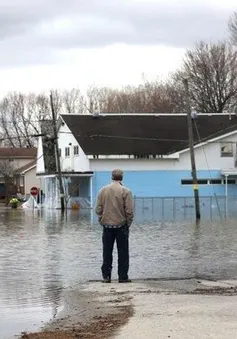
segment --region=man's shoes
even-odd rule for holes
[[[111,278],[107,277],[108,278],[104,278],[102,281],[102,283],[111,283]]]
[[[119,279],[119,283],[130,283],[133,281],[130,279]]]

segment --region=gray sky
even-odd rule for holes
[[[1,46],[0,67],[1,76],[4,81],[0,86],[0,91],[15,90],[46,90],[51,87],[71,87],[75,86],[86,87],[89,83],[106,84],[114,86],[123,84],[139,82],[142,73],[152,76],[161,74],[162,76],[179,66],[186,48],[191,47],[199,40],[214,41],[228,37],[227,22],[230,15],[237,7],[236,0],[176,0],[47,0],[0,0],[0,42]]]

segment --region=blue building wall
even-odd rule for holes
[[[162,170],[158,171],[124,171],[124,184],[129,188],[130,188],[134,196],[141,197],[186,197],[193,196],[193,190],[192,185],[181,185],[181,179],[191,179],[191,172],[186,170],[172,171],[165,171]],[[111,171],[99,171],[94,173],[93,182],[93,195],[96,196],[101,188],[111,182]],[[210,184],[206,185],[199,185],[200,196],[225,195],[225,185],[213,185]],[[220,171],[216,170],[207,171],[203,170],[197,171],[198,179],[223,179]],[[228,184],[228,195],[233,195],[237,196],[237,185]]]

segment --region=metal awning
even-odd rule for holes
[[[77,172],[66,172],[62,171],[61,173],[62,177],[91,177],[95,174],[94,173],[93,171]],[[59,175],[56,173],[52,174],[42,173],[36,173],[36,176],[39,177],[45,177],[43,178],[50,177],[56,177]]]
[[[230,169],[222,169],[221,171],[221,175],[226,176],[237,176],[237,168],[232,168]]]

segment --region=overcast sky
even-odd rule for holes
[[[35,91],[47,90],[53,87],[62,88],[80,87],[84,89],[91,84],[118,86],[125,84],[135,84],[141,81],[143,72],[149,78],[157,75],[165,76],[179,66],[186,48],[192,47],[199,40],[214,41],[228,37],[227,21],[232,12],[237,9],[237,0],[231,0],[59,0],[0,0],[0,72],[1,76],[0,95],[10,90]]]

